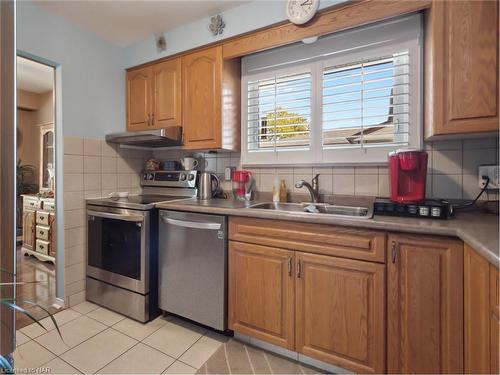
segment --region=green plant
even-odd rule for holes
[[[0,304],[12,310],[16,313],[20,313],[26,316],[45,330],[48,331],[46,327],[42,324],[40,320],[35,317],[28,311],[19,305],[21,304],[25,304],[37,307],[47,313],[55,327],[62,340],[62,336],[59,327],[52,313],[51,313],[46,309],[38,304],[27,300],[19,301],[15,298],[3,298],[3,290],[7,287],[17,286],[32,283],[38,283],[37,281],[31,282],[19,282],[13,281],[11,282],[0,282]],[[13,374],[14,372],[10,359],[6,356],[0,355],[0,374]],[[9,275],[14,281],[16,277],[16,274],[4,269],[0,268],[0,272]],[[8,330],[13,341],[15,341],[15,332],[10,331],[3,321],[1,323],[3,328]]]

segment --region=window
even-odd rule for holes
[[[248,105],[247,118],[248,148],[249,152],[260,151],[269,151],[301,149],[306,150],[310,149],[311,96],[311,74],[307,71],[299,74],[276,76],[265,79],[248,82]]]
[[[419,14],[388,22],[328,36],[311,45],[296,44],[243,58],[242,103],[242,163],[248,165],[276,164],[327,164],[386,163],[387,153],[397,148],[421,148],[421,54],[419,41],[421,30]]]

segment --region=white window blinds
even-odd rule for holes
[[[248,100],[247,113],[247,122],[248,152],[271,151],[275,152],[287,150],[306,150],[310,148],[311,102],[311,72],[303,72],[297,74],[277,75],[265,79],[249,81],[247,85],[247,96]]]
[[[337,148],[356,148],[368,146],[407,145],[409,129],[409,95],[410,91],[409,76],[409,60],[408,52],[337,66],[329,67],[323,70],[322,129],[322,147],[328,149]]]
[[[314,44],[295,44],[246,56],[242,60],[242,135],[241,158],[243,165],[316,165],[383,164],[387,162],[387,153],[399,148],[422,148],[422,36],[421,15],[414,14],[380,23],[332,34],[318,39]]]

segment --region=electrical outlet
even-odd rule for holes
[[[482,188],[486,185],[486,181],[483,176],[489,177],[488,189],[499,189],[500,182],[499,169],[500,167],[497,165],[483,165],[479,167],[479,187]]]

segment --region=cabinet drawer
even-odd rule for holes
[[[229,239],[234,241],[264,245],[281,248],[342,257],[385,263],[385,255],[386,233],[377,231],[362,230],[318,224],[302,223],[261,219],[255,219],[236,217],[230,217],[229,222]]]
[[[35,250],[40,253],[47,255],[49,254],[49,248],[50,246],[48,241],[37,239],[36,241],[36,245]]]
[[[23,203],[23,207],[34,209],[40,209],[42,206],[42,201],[37,199],[38,198],[24,198]]]
[[[36,216],[36,223],[39,224],[45,225],[49,225],[49,212],[37,211]]]
[[[55,202],[51,201],[45,201],[43,205],[44,210],[51,211],[51,212],[55,211]]]
[[[36,228],[36,238],[39,239],[48,241],[49,239],[50,227],[41,225],[37,225]]]

